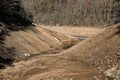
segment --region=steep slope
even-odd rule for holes
[[[60,55],[62,56],[70,59],[74,59],[73,60],[78,62],[83,61],[90,64],[92,66],[97,67],[100,72],[104,72],[107,76],[114,78],[118,80],[120,79],[119,72],[120,68],[119,70],[120,64],[120,24],[115,24],[117,25],[114,25],[104,29],[101,33],[82,42],[81,42],[70,49],[67,50],[60,54],[59,57]],[[107,71],[109,72],[106,72]]]
[[[87,62],[92,64],[98,60],[99,62],[99,58],[101,60],[106,60],[104,59],[110,56],[112,58],[113,56],[114,60],[118,58],[114,56],[118,54],[116,53],[119,53],[120,43],[120,24],[116,24],[116,25],[108,27],[109,28],[106,28],[99,34],[86,40],[82,42],[81,42],[73,47],[62,53],[61,54],[61,55],[71,58],[79,59]]]
[[[6,35],[9,36],[9,31],[16,31],[21,30],[25,29],[24,30],[30,26],[32,24],[33,20],[32,15],[27,11],[26,11],[22,5],[22,0],[0,0],[0,69],[4,67],[4,65],[11,65],[13,60],[14,60],[15,54],[15,47],[8,47],[6,46],[4,40],[5,42],[5,37]]]
[[[8,35],[8,30],[3,23],[0,23],[0,69],[4,67],[4,65],[11,65],[11,64],[14,59],[14,48],[12,47],[7,47],[4,45],[4,41],[5,35]]]
[[[65,34],[61,34],[57,32],[53,31],[50,30],[39,26],[40,27],[36,26],[38,27],[31,27],[30,29],[23,31],[19,31],[11,32],[9,37],[8,35],[5,40],[5,45],[8,47],[14,47],[16,50],[16,54],[18,55],[17,59],[18,57],[20,58],[29,57],[34,55],[43,54],[49,52],[49,51],[54,52],[54,50],[62,50],[66,48],[70,47],[79,42],[78,41],[76,38],[69,36],[63,35]]]

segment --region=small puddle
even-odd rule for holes
[[[87,37],[88,39],[88,36],[84,36],[72,35],[81,41],[86,39]]]

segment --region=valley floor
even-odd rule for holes
[[[72,59],[70,58],[65,58],[64,56],[53,54],[42,54],[44,55],[40,55],[32,57],[26,60],[21,60],[23,61],[13,63],[13,66],[9,66],[4,69],[0,71],[0,80],[95,80],[99,77],[101,77],[98,75],[102,75],[98,72],[97,68],[91,66],[87,63],[83,61],[79,61],[74,60],[74,55]],[[81,40],[83,40],[89,37],[91,37],[97,34],[102,30],[101,28],[89,27],[66,27],[68,26],[60,27],[55,27],[41,26],[44,27],[47,29],[50,29],[66,35],[70,35],[74,37],[76,37]],[[63,49],[62,51],[64,51]],[[50,53],[52,53],[51,51]],[[59,54],[58,52],[57,54]]]
[[[85,27],[81,26],[56,26],[58,27],[54,26],[42,26],[45,27],[54,31],[58,31],[57,32],[69,35],[76,37],[79,39],[80,37],[82,39],[90,37],[95,35],[96,34],[97,34],[103,29],[99,27],[89,27],[83,26]]]

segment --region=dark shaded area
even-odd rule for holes
[[[115,4],[112,10],[113,10],[112,13],[113,11],[112,15],[113,13],[112,20],[112,24],[116,24],[120,22],[120,0],[115,0],[114,4]]]
[[[18,28],[22,26],[25,28],[32,24],[33,21],[32,14],[24,10],[24,7],[22,7],[22,3],[21,0],[0,0],[0,22],[2,22],[6,24],[8,28],[8,29],[13,30],[15,30],[15,28]]]
[[[14,51],[15,53],[15,48],[8,48],[3,45],[0,45],[0,69],[4,68],[4,67],[9,65],[9,66],[13,64],[11,63],[15,60],[14,56],[15,58],[15,54]]]
[[[13,59],[5,59],[1,57],[0,58],[0,69],[4,69],[5,67],[5,65],[10,65],[8,66],[12,65]]]
[[[120,2],[120,0],[116,0],[114,1]]]
[[[87,37],[88,39],[88,36],[84,36],[72,35],[75,37],[79,40],[81,41],[86,39]]]
[[[12,31],[24,30],[30,26],[32,25],[33,19],[32,14],[25,10],[23,6],[22,5],[22,0],[0,0],[0,69],[3,68],[8,65],[12,65],[12,63],[15,59],[15,48],[11,47],[10,48],[6,46],[4,42],[6,34],[7,35],[9,35],[9,32]]]
[[[6,65],[12,65],[13,60],[14,62],[15,54],[15,48],[10,48],[6,47],[4,42],[6,34],[7,35],[9,36],[8,31],[8,29],[4,27],[6,26],[1,23],[0,26],[0,69],[4,68]]]

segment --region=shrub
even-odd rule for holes
[[[21,2],[22,4],[21,0],[1,0],[0,3],[0,21],[4,22],[5,23],[11,25],[9,24],[13,24],[22,25],[20,24],[24,25],[27,25],[32,23],[32,16],[29,12],[25,11],[24,7],[23,9]]]

